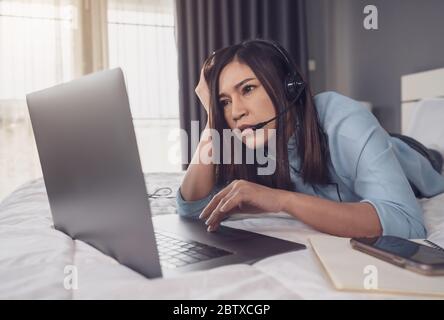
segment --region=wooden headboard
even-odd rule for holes
[[[429,98],[444,98],[444,68],[437,69],[413,74],[401,76],[401,130],[403,134],[405,134],[410,123],[412,110],[419,100]]]

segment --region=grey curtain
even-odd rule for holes
[[[179,91],[180,125],[188,134],[188,141],[182,141],[183,163],[189,163],[195,150],[191,144],[191,121],[196,120],[200,122],[200,132],[206,124],[207,115],[194,92],[200,76],[200,69],[204,61],[214,50],[252,38],[261,38],[275,40],[279,42],[287,49],[294,60],[300,67],[303,74],[307,78],[307,50],[305,11],[305,0],[176,0],[176,37],[178,48]],[[183,165],[184,171],[189,165]]]

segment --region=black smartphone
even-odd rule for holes
[[[381,236],[373,238],[351,238],[350,243],[353,248],[381,259],[393,264],[424,275],[435,276],[444,275],[444,250],[439,249],[416,243],[412,241],[398,237],[392,236]]]

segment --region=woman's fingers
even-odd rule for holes
[[[208,226],[208,231],[215,231],[218,227],[220,223],[227,214],[229,212],[234,208],[238,206],[242,201],[242,196],[238,191],[233,194],[229,194],[226,201],[221,201],[217,208],[214,210],[206,222]],[[223,212],[220,208],[224,207]]]
[[[203,66],[201,70],[199,82],[195,89],[195,92],[198,97],[199,98],[207,113],[209,112],[209,105],[210,95],[208,85],[205,78],[204,73],[204,68]]]
[[[231,188],[231,184],[225,188],[215,195],[212,199],[207,205],[202,212],[199,217],[201,219],[207,219],[210,214],[212,213],[219,203],[223,197],[230,192]]]
[[[241,180],[233,180],[232,182],[217,194],[213,197],[213,198],[204,209],[198,218],[203,219],[207,219],[209,216],[214,210],[222,199],[231,191],[232,191]]]
[[[221,202],[219,204],[206,221],[205,224],[208,226],[207,231],[214,231],[216,230],[218,225],[225,215],[225,213],[221,212],[220,211]]]
[[[237,206],[240,205],[240,201],[238,200],[241,200],[240,193],[241,192],[237,191],[233,194],[228,194],[226,198],[227,198],[223,203],[220,209],[221,212],[228,212]]]

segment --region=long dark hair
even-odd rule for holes
[[[285,95],[284,86],[284,80],[289,71],[289,67],[298,72],[299,76],[303,79],[298,67],[290,59],[291,67],[277,50],[261,39],[245,41],[241,43],[223,48],[213,53],[204,63],[204,75],[209,87],[210,93],[209,122],[210,128],[215,129],[222,136],[223,129],[230,129],[225,119],[223,109],[219,102],[219,77],[225,66],[234,60],[236,60],[249,66],[263,86],[270,98],[277,113],[291,106],[288,116],[289,122],[284,117],[278,118],[276,126],[276,169],[272,175],[258,175],[257,170],[259,166],[255,160],[253,164],[236,164],[232,161],[228,164],[221,163],[215,165],[216,184],[224,185],[236,179],[242,179],[279,189],[292,190],[289,169],[287,144],[292,132],[296,135],[297,149],[301,164],[299,170],[304,183],[325,185],[329,183],[328,160],[328,146],[327,139],[320,125],[317,113],[309,86],[307,85],[299,100],[292,105]],[[242,143],[242,154],[245,154],[246,146]],[[287,126],[292,126],[293,130],[289,133]],[[223,147],[221,151],[223,159]]]

